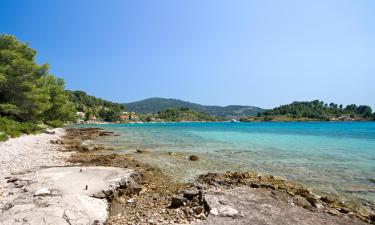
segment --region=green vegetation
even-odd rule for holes
[[[103,120],[109,122],[113,122],[118,120],[120,115],[124,110],[124,106],[121,104],[119,104],[108,101],[89,95],[82,91],[67,91],[69,97],[69,101],[73,103],[78,112],[85,112],[85,120],[90,120],[90,116],[91,117],[95,116],[98,120]]]
[[[189,108],[194,111],[206,113],[211,116],[228,117],[253,116],[257,115],[257,113],[265,111],[265,110],[257,107],[249,106],[232,105],[223,107],[219,106],[207,106],[179,100],[175,99],[155,98],[150,98],[145,100],[124,104],[128,110],[134,112],[144,114],[155,114],[161,111],[174,108]]]
[[[8,136],[12,137],[16,137],[24,133],[27,134],[32,134],[40,131],[41,129],[39,126],[33,123],[29,122],[20,122],[9,119],[4,117],[0,117],[0,141],[5,140],[9,137]]]
[[[0,117],[1,121],[0,130],[2,138],[7,135],[14,137],[22,133],[31,133],[38,130],[35,124],[42,123],[47,123],[56,124],[57,120],[60,124],[74,118],[74,106],[69,103],[67,95],[64,88],[64,81],[51,75],[48,71],[49,66],[47,64],[39,65],[35,62],[36,51],[32,49],[25,43],[18,41],[14,36],[8,35],[0,35]]]
[[[182,107],[181,108],[177,108],[164,110],[159,112],[158,113],[156,118],[165,121],[181,122],[182,121],[219,121],[220,119],[219,117],[209,116],[208,114],[194,111],[188,108]],[[152,120],[150,117],[146,117],[146,122],[148,118],[148,120]]]
[[[318,120],[370,120],[374,118],[371,107],[364,105],[358,106],[354,104],[348,105],[346,107],[332,103],[328,104],[318,100],[307,102],[294,102],[290,104],[280,106],[262,113],[259,113],[257,117],[249,118],[242,118],[241,121],[260,121],[258,120],[267,121],[295,121]]]

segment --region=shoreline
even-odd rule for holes
[[[294,190],[297,190],[297,197],[299,191],[303,193],[310,193],[306,196],[302,196],[303,198],[308,197],[308,201],[312,201],[313,203],[302,206],[307,207],[314,206],[309,210],[316,212],[316,208],[319,207],[318,211],[322,213],[326,213],[339,216],[344,216],[355,217],[365,221],[370,221],[365,218],[370,218],[371,216],[366,210],[356,205],[350,205],[342,201],[336,196],[319,196],[312,193],[309,190],[302,186],[293,182],[288,181],[284,179],[276,178],[271,175],[262,175],[254,173],[249,173],[252,174],[252,178],[257,177],[269,177],[264,180],[252,179],[249,185],[249,180],[242,180],[239,184],[243,185],[243,181],[248,184],[244,186],[249,186],[254,185],[254,182],[259,184],[259,187],[274,191],[279,189],[283,192],[287,192],[292,198],[293,203],[293,199],[296,195]],[[136,160],[133,154],[142,157],[143,154],[147,154],[147,151],[138,150],[132,154],[123,154],[119,155],[113,152],[113,150],[107,152],[104,146],[99,152],[86,152],[82,155],[76,158],[80,163],[84,162],[85,163],[103,166],[124,166],[128,167],[130,164],[133,168],[135,167],[141,173],[152,171],[157,171],[158,176],[162,176],[163,180],[171,185],[181,185],[178,187],[185,186],[190,186],[198,181],[199,178],[193,182],[185,183],[179,183],[168,177],[168,174],[163,174],[163,171],[156,167]],[[223,176],[238,176],[238,174],[250,174],[248,173],[230,173]],[[326,210],[320,210],[320,205],[316,203],[319,202],[326,207]],[[223,180],[222,174],[214,174],[219,176],[222,182]],[[284,188],[280,187],[280,182],[283,184]],[[202,175],[199,177],[206,176],[210,176],[210,174],[206,175]],[[205,181],[202,185],[206,185]],[[216,186],[222,186],[221,184]],[[263,183],[265,180],[266,184]]]
[[[303,187],[270,175],[261,175],[253,173],[231,173],[202,175],[193,183],[177,183],[173,181],[159,169],[135,160],[130,154],[125,155],[109,154],[107,147],[88,144],[92,140],[100,136],[115,135],[111,132],[101,131],[95,127],[96,132],[88,131],[78,132],[68,128],[64,138],[60,135],[58,141],[52,138],[48,139],[48,145],[54,149],[53,154],[58,154],[57,149],[64,149],[64,155],[69,156],[64,165],[87,167],[105,167],[131,169],[135,171],[136,176],[132,179],[136,184],[115,190],[116,194],[111,197],[106,197],[110,203],[108,224],[136,224],[143,223],[147,224],[176,223],[229,224],[234,224],[244,222],[255,222],[254,218],[248,218],[247,211],[255,213],[258,219],[265,216],[262,202],[273,199],[270,203],[270,209],[286,211],[275,213],[275,217],[271,215],[269,219],[275,223],[282,218],[290,216],[294,219],[300,219],[301,224],[311,224],[307,221],[302,220],[307,216],[314,217],[317,225],[329,222],[333,224],[362,224],[361,220],[370,223],[375,221],[374,215],[364,211],[356,210],[351,206],[346,205],[338,199],[328,196],[319,197],[315,195]],[[232,200],[233,194],[241,196],[245,193],[255,197],[242,205],[236,205]],[[206,196],[200,200],[186,199],[182,193],[190,191],[196,192],[199,188]],[[174,209],[170,207],[174,199],[186,201]],[[259,211],[251,210],[250,205],[253,209],[255,203]],[[227,204],[217,204],[221,201],[227,201]],[[222,199],[217,201],[217,193]],[[254,224],[267,224],[259,222]],[[55,140],[52,145],[51,140]]]

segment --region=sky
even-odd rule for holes
[[[295,101],[305,101],[317,99],[340,104],[367,104],[375,109],[375,0],[233,0],[147,0],[52,0],[25,1],[21,0],[0,0],[0,33],[12,34],[38,51],[37,62],[50,64],[50,73],[65,79],[67,89],[85,91],[92,95],[117,102],[130,102],[151,97],[175,98],[208,105],[248,105],[270,108]]]

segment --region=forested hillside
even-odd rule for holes
[[[254,116],[261,112],[265,110],[257,107],[249,106],[232,105],[223,107],[221,106],[207,106],[180,100],[176,99],[156,98],[150,98],[145,100],[129,103],[124,104],[129,111],[140,113],[149,113],[154,114],[161,111],[173,108],[188,108],[198,112],[206,113],[212,116],[229,117]]]
[[[316,100],[314,101],[294,102],[290,104],[280,106],[270,110],[264,112],[259,114],[259,116],[288,116],[294,118],[308,118],[324,120],[341,117],[360,118],[367,119],[371,119],[375,116],[373,115],[371,107],[364,105],[358,105],[352,104],[345,106],[332,103],[329,104],[322,101]]]
[[[82,91],[67,91],[69,97],[69,101],[73,103],[77,111],[85,113],[85,119],[89,119],[90,116],[94,116],[100,119],[105,121],[110,122],[116,121],[121,114],[125,107],[121,104],[115,103],[99,98],[89,95]]]
[[[158,112],[157,117],[157,118],[162,120],[165,121],[171,121],[175,122],[184,121],[217,121],[221,120],[220,118],[208,115],[209,114],[194,111],[188,108],[180,107],[182,108],[179,108],[169,109]]]

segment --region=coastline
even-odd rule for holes
[[[313,221],[317,224],[363,224],[358,218],[369,223],[375,218],[368,212],[355,210],[352,206],[348,206],[336,199],[326,196],[321,197],[315,195],[305,188],[279,178],[271,176],[266,176],[253,173],[230,173],[201,175],[194,183],[177,183],[171,180],[167,174],[163,174],[159,169],[135,160],[131,154],[124,155],[110,154],[106,147],[95,145],[91,141],[100,136],[116,135],[110,132],[94,130],[79,131],[72,129],[67,129],[67,133],[62,140],[62,135],[42,136],[43,142],[38,139],[31,148],[38,149],[38,144],[46,144],[51,151],[52,155],[59,154],[58,149],[68,151],[56,162],[43,165],[36,164],[27,169],[34,169],[39,166],[58,166],[65,165],[85,167],[111,167],[135,170],[137,175],[132,178],[134,184],[115,190],[116,194],[106,198],[111,203],[109,213],[108,224],[136,224],[143,223],[147,224],[176,223],[225,224],[234,224],[250,222],[257,224],[270,224],[260,220],[265,216],[269,216],[268,220],[277,225],[279,220],[288,223],[299,221],[299,224],[309,224]],[[203,200],[196,201],[192,198],[175,208],[170,206],[174,199],[183,199],[186,191],[192,191],[203,190],[205,194]],[[264,210],[275,210],[275,215],[266,214]],[[246,212],[251,212],[256,215],[251,216]],[[311,216],[312,220],[304,219]],[[143,151],[134,154],[143,154]],[[250,200],[247,196],[253,196]],[[237,199],[232,196],[239,196]]]

